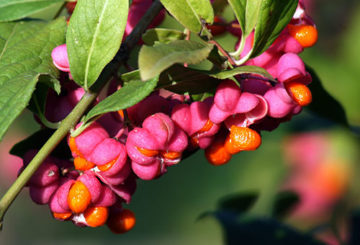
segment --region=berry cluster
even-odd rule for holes
[[[121,233],[131,229],[135,222],[134,216],[131,211],[122,208],[122,202],[129,203],[136,187],[136,178],[147,180],[155,179],[166,173],[168,167],[179,163],[183,154],[194,151],[199,148],[204,149],[207,160],[214,165],[221,165],[227,163],[233,155],[243,151],[256,150],[261,144],[261,130],[274,130],[281,122],[290,120],[292,116],[299,113],[302,107],[311,103],[311,93],[307,86],[311,81],[311,76],[306,72],[304,63],[298,55],[304,48],[312,46],[316,42],[317,32],[314,24],[306,14],[301,1],[291,22],[270,47],[261,55],[249,60],[245,64],[264,68],[279,82],[275,83],[257,74],[236,77],[237,82],[227,79],[220,83],[214,95],[202,101],[192,101],[190,97],[173,93],[162,89],[153,93],[141,102],[125,110],[106,114],[92,124],[76,137],[69,136],[67,141],[73,157],[72,162],[62,161],[51,157],[47,159],[29,182],[31,198],[38,204],[49,204],[54,217],[61,220],[72,220],[75,224],[96,227],[106,223],[115,233]],[[55,113],[49,109],[44,112],[49,121],[58,121],[64,118],[85,91],[70,82],[65,88],[66,92],[55,99],[55,94],[49,94],[47,101],[48,108],[58,108]],[[132,1],[125,35],[129,34],[134,26],[149,7],[152,1]],[[71,80],[66,44],[54,48],[52,53],[53,63],[60,70],[68,73]],[[221,17],[215,17],[215,24],[208,28],[216,35],[228,31],[241,39],[241,32],[236,23],[225,24]],[[254,33],[246,39],[245,47],[240,57],[246,56],[253,46]],[[153,27],[160,23],[165,16],[162,11],[153,23]],[[122,89],[114,81],[110,88]],[[68,3],[69,12],[74,3]],[[28,161],[27,155],[24,159],[25,166]]]

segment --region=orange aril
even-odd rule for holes
[[[71,151],[72,152],[79,156],[83,156],[82,155],[78,149],[76,145],[76,142],[75,137],[70,137],[69,140],[69,147]]]
[[[290,25],[292,24],[288,25],[288,29],[291,36],[295,38],[301,45],[301,46],[305,48],[313,46],[317,41],[318,37],[318,33],[317,28],[311,25]]]
[[[124,111],[122,110],[118,110],[118,113],[121,119],[124,119],[125,118]]]
[[[181,152],[175,152],[167,151],[163,151],[162,153],[161,151],[161,155],[165,158],[168,159],[173,160],[177,159],[181,157]]]
[[[306,106],[311,103],[312,99],[312,94],[309,88],[305,85],[299,82],[287,82],[289,83],[285,83],[286,88],[288,92],[291,96],[295,102],[301,106]]]
[[[84,213],[84,215],[87,225],[91,227],[96,227],[101,226],[105,224],[107,220],[109,215],[108,208],[104,207],[89,207]]]
[[[200,133],[198,134],[203,133],[209,131],[213,126],[213,122],[209,120],[207,120],[207,121],[203,127],[203,128],[198,131],[197,133]]]
[[[90,203],[91,203],[91,195],[87,187],[80,181],[75,181],[75,182],[71,187],[68,194],[67,201],[70,209],[75,213],[81,213],[85,211]]]
[[[225,164],[231,159],[232,155],[225,149],[223,141],[215,140],[209,147],[205,149],[205,156],[209,163],[213,164],[211,165],[217,166]]]
[[[191,139],[191,143],[194,147],[198,147],[199,145],[199,135],[203,133],[208,132],[213,126],[214,125],[212,121],[208,120],[207,121],[203,127],[197,132],[193,134],[190,138]]]
[[[76,157],[74,160],[74,166],[76,170],[85,171],[93,168],[95,165],[94,163],[90,162],[85,159],[81,157]]]
[[[118,234],[127,232],[132,229],[135,225],[136,221],[134,213],[130,210],[126,209],[123,209],[120,213],[113,215],[111,215],[109,219],[107,224],[111,231]]]
[[[148,157],[153,157],[159,154],[159,151],[155,150],[151,150],[139,147],[136,147],[139,152],[144,155]]]
[[[198,134],[194,134],[196,135],[191,136],[190,140],[192,145],[195,147],[198,147],[199,145],[199,141]]]
[[[112,168],[114,164],[115,164],[117,159],[115,159],[111,161],[110,162],[100,166],[97,166],[100,171],[106,171]]]
[[[229,154],[235,154],[241,151],[247,151],[256,150],[261,144],[261,137],[258,132],[252,129],[245,127],[240,127],[233,125],[232,125],[230,129],[230,132],[225,142],[225,148]]]
[[[53,212],[53,216],[55,219],[64,220],[65,220],[71,217],[72,215],[72,213],[70,212],[63,213],[59,213]]]

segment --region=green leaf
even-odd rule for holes
[[[246,38],[253,30],[257,22],[259,14],[261,8],[260,7],[263,0],[228,0],[228,1],[232,8],[238,21],[241,28],[243,34],[243,38]]]
[[[351,229],[348,242],[349,245],[355,245],[360,244],[360,236],[359,232],[357,232],[360,228],[360,211],[358,207],[356,210],[353,210],[350,218],[348,222],[348,223],[351,228]]]
[[[20,19],[24,18],[35,13],[39,12],[48,7],[54,4],[65,1],[63,0],[0,0],[0,22],[17,20]]]
[[[57,77],[58,73],[57,69],[52,64],[51,52],[53,48],[65,42],[64,38],[65,34],[66,23],[64,19],[60,19],[49,23],[36,21],[28,22],[4,23],[0,23],[0,52],[0,140],[10,125],[27,105],[38,81],[41,77],[46,76]]]
[[[185,93],[196,94],[207,92],[216,88],[221,81],[221,80],[211,77],[207,73],[203,71],[184,67],[180,65],[175,65],[163,72],[160,77],[158,85],[158,88],[163,88],[176,93],[183,94]]]
[[[152,46],[153,45],[158,41],[159,42],[166,43],[177,40],[181,40],[185,39],[186,35],[182,32],[177,30],[161,28],[153,28],[155,29],[150,29],[145,32],[142,37],[142,39],[146,45]]]
[[[68,29],[66,38],[67,48],[69,59],[71,73],[75,81],[86,90],[96,81],[104,67],[113,59],[120,47],[126,24],[128,11],[128,0],[88,0],[86,1],[79,1],[71,18]]]
[[[50,89],[54,90],[57,94],[60,94],[61,90],[61,86],[59,81],[56,79],[50,76],[40,76],[39,80],[37,84],[36,89],[33,93],[31,99],[27,108],[35,114],[36,114],[38,118],[41,122],[44,125],[49,128],[56,128],[60,125],[58,123],[54,123],[47,120],[45,116],[46,105],[48,93]]]
[[[10,151],[10,154],[22,157],[30,150],[40,150],[41,148],[51,136],[54,132],[55,131],[47,128],[43,128],[30,136],[14,145]],[[65,159],[67,160],[71,158],[71,153],[65,138],[64,140],[62,140],[51,154],[51,155],[61,159]]]
[[[219,202],[218,206],[220,210],[225,210],[235,212],[236,214],[240,214],[245,212],[249,210],[254,205],[258,198],[258,193],[250,192],[246,193],[242,193],[229,196],[222,198]]]
[[[273,216],[279,219],[284,217],[290,213],[298,202],[300,201],[299,196],[295,193],[291,191],[284,191],[282,192],[281,192],[276,195],[273,210]]]
[[[128,72],[121,75],[121,78],[124,83],[125,84],[131,82],[133,80],[141,80],[140,75],[140,71],[138,70],[133,70],[135,71]]]
[[[86,116],[84,120],[86,122],[95,117],[104,113],[116,111],[128,108],[136,104],[142,100],[146,97],[153,91],[157,84],[158,76],[148,81],[134,80],[128,83],[123,87],[102,101],[90,110]]]
[[[326,245],[315,238],[292,227],[281,223],[274,219],[268,218],[247,216],[243,215],[239,218],[231,212],[223,211],[218,211],[213,214],[221,224],[224,230],[225,244],[230,245],[246,244],[257,245],[271,244],[282,245]]]
[[[298,4],[298,0],[262,0],[260,11],[255,29],[254,40],[254,45],[251,53],[251,57],[255,57],[259,55],[265,51],[275,40],[290,21],[295,13],[296,8]]]
[[[350,127],[347,119],[345,110],[339,102],[326,91],[321,82],[320,79],[312,68],[306,65],[306,70],[311,74],[312,78],[312,83],[310,83],[309,88],[311,90],[313,99],[309,106],[305,107],[314,113],[322,117],[331,121],[339,124],[346,127]]]
[[[213,45],[202,42],[179,40],[166,44],[160,43],[156,44],[152,47],[144,45],[141,49],[139,55],[139,65],[140,73],[142,80],[147,80],[156,76],[160,74],[161,72],[174,64],[179,63],[195,64],[199,63],[207,58],[213,47]]]
[[[202,30],[202,23],[201,19],[205,20],[206,22],[211,24],[213,22],[214,16],[213,10],[209,0],[161,0],[161,2],[168,12],[184,26],[193,32],[198,33]]]
[[[207,23],[212,24],[214,20],[214,13],[210,0],[187,0],[188,3],[191,7],[194,10],[201,20],[203,20]]]
[[[262,76],[269,79],[270,80],[275,81],[275,79],[264,69],[260,67],[254,66],[241,66],[230,70],[224,70],[216,73],[212,72],[209,72],[209,75],[215,78],[224,80],[225,79],[230,78],[237,75],[244,74],[254,74]]]
[[[214,15],[221,15],[224,10],[225,9],[227,5],[227,1],[225,0],[214,0],[212,3],[212,4],[214,11]]]

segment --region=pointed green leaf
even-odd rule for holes
[[[159,43],[156,44],[152,47],[144,45],[141,49],[139,55],[139,67],[142,80],[147,80],[156,76],[160,74],[161,72],[174,64],[179,63],[195,64],[199,63],[207,58],[213,47],[213,45],[202,42],[179,40],[167,44]]]
[[[66,38],[67,47],[71,73],[74,79],[79,85],[84,87],[86,90],[96,81],[104,67],[111,61],[119,49],[122,39],[127,19],[128,7],[128,0],[88,0],[84,1],[79,1],[70,21]]]
[[[193,32],[198,33],[202,30],[202,19],[211,24],[213,22],[214,16],[213,10],[209,0],[161,0],[161,2],[163,5],[175,19],[176,19],[184,26]]]
[[[0,0],[0,22],[7,21],[11,21],[21,19],[26,17],[32,14],[39,12],[44,9],[54,4],[65,1],[63,0]]]
[[[9,126],[27,105],[38,81],[40,77],[45,76],[57,77],[58,73],[57,69],[52,65],[51,53],[52,49],[65,42],[64,38],[65,34],[66,23],[64,19],[60,19],[50,23],[34,21],[30,22],[0,23],[0,60],[0,140]]]
[[[249,192],[247,193],[241,193],[229,196],[226,197],[221,199],[218,204],[220,210],[224,210],[234,212],[237,214],[240,214],[246,212],[253,207],[257,200],[258,200],[259,194],[255,192]]]
[[[290,191],[282,191],[276,195],[273,208],[272,215],[276,218],[278,219],[283,218],[291,212],[299,202],[300,200],[299,196],[294,192]]]
[[[210,0],[187,0],[187,1],[192,8],[200,18],[201,19],[208,23],[212,24],[214,19],[214,13]]]
[[[189,68],[179,65],[175,65],[163,72],[160,77],[158,85],[159,88],[163,88],[176,93],[182,94],[186,93],[193,94],[197,94],[207,92],[215,89],[221,81],[221,80],[214,78],[209,76],[206,72],[194,69]]]
[[[261,2],[262,4],[263,0],[228,0],[228,1],[231,6],[240,25],[243,34],[243,38],[246,38],[253,30],[257,22],[260,10]]]
[[[295,12],[299,0],[262,0],[260,11],[255,29],[254,40],[254,45],[252,50],[251,57],[255,57],[259,55],[265,51],[275,40],[281,32],[291,20]]]
[[[21,141],[14,145],[10,151],[10,154],[22,157],[30,150],[31,150],[35,149],[40,150],[41,148],[51,136],[54,132],[55,131],[47,128],[43,128],[33,134],[27,138]],[[60,159],[65,159],[67,160],[72,157],[67,143],[66,138],[62,140],[52,152],[51,155]]]
[[[166,43],[177,40],[181,40],[185,39],[186,35],[182,32],[177,30],[161,28],[153,28],[155,29],[150,29],[145,32],[142,37],[142,39],[146,45],[152,46],[153,45],[158,41],[159,42]]]
[[[126,84],[132,81],[133,80],[141,80],[140,76],[140,72],[139,70],[136,70],[132,71],[125,73],[121,75],[121,79],[124,83],[125,84]]]
[[[259,245],[269,244],[273,245],[325,245],[325,243],[319,241],[310,235],[280,222],[274,219],[263,217],[256,217],[248,215],[243,215],[239,217],[230,212],[220,210],[212,214],[221,224],[224,230],[225,244],[232,245],[244,244]]]
[[[215,78],[224,80],[225,79],[238,75],[243,74],[254,74],[262,76],[269,79],[270,80],[275,80],[266,70],[260,67],[254,66],[241,66],[230,70],[224,70],[216,73],[212,72],[209,72],[209,75]]]
[[[90,110],[86,116],[84,120],[86,122],[91,119],[97,116],[105,113],[110,112],[116,111],[128,108],[136,104],[142,100],[146,97],[153,91],[157,84],[158,76],[148,81],[134,80],[128,83],[123,87],[102,101]]]
[[[348,128],[349,124],[346,116],[346,112],[340,103],[325,90],[321,83],[320,79],[317,75],[313,69],[306,65],[306,70],[311,74],[312,78],[312,82],[309,86],[310,91],[311,89],[313,101],[306,108],[318,115],[324,118],[339,124]]]

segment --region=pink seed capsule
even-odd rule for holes
[[[54,163],[46,159],[40,166],[31,178],[28,183],[28,185],[32,186],[43,187],[47,186],[55,182],[59,179],[59,170],[58,166]]]
[[[70,190],[71,187],[75,181],[76,180],[70,179],[66,179],[64,178],[60,181],[62,182],[60,185],[60,186],[55,194],[56,198],[56,204],[55,201],[50,203],[52,205],[54,205],[54,207],[58,206],[62,209],[60,210],[66,210],[66,212],[70,211],[70,209],[67,200],[68,194]],[[62,213],[59,211],[55,211],[51,210],[54,212],[58,212]],[[50,208],[52,208],[51,205]]]
[[[41,205],[49,203],[51,198],[58,188],[59,184],[58,181],[57,181],[45,186],[40,186],[42,187],[36,186],[30,186],[29,190],[31,199],[36,203]]]
[[[163,113],[157,113],[145,119],[142,126],[149,131],[159,144],[161,148],[165,148],[164,147],[169,141],[171,137],[174,132],[174,124],[170,117],[166,115]]]
[[[130,203],[132,195],[133,195],[136,189],[137,184],[136,183],[136,178],[134,174],[131,174],[124,183],[119,185],[113,186],[111,188],[114,193],[119,197],[124,200],[127,204]]]
[[[159,144],[149,130],[142,128],[135,128],[129,133],[126,145],[127,152],[130,158],[134,161],[140,164],[151,164],[154,160],[154,155],[147,154],[143,154],[142,150],[140,149],[144,149],[152,151],[156,151],[161,148]]]
[[[125,147],[119,142],[116,140],[112,138],[108,138],[106,139],[105,139],[96,146],[88,157],[87,160],[97,165],[98,166],[102,166],[107,164],[114,160],[116,160]]]
[[[100,182],[96,177],[93,171],[85,171],[82,175],[78,177],[77,181],[79,181],[83,183],[87,188],[89,191],[91,195],[91,202],[94,203],[97,201],[101,194],[102,187]]]
[[[98,144],[109,137],[109,136],[105,129],[99,124],[95,122],[90,126],[84,130],[81,134],[74,138],[75,137],[69,137],[68,139],[68,143],[74,157],[80,156],[81,157],[87,158]]]
[[[284,85],[279,83],[274,87],[270,89],[265,93],[264,97],[266,100],[268,104],[268,109],[269,107],[268,114],[269,116],[275,118],[282,118],[290,114],[297,104],[295,103],[288,93]]]
[[[128,178],[131,173],[131,168],[129,163],[126,163],[121,170],[114,175],[110,176],[106,176],[105,172],[97,172],[96,174],[100,179],[103,182],[108,185],[117,185],[121,184]]]
[[[152,164],[146,165],[139,164],[133,161],[132,164],[132,169],[135,174],[140,178],[144,180],[151,180],[159,176],[161,172],[161,165],[159,160],[157,158]]]
[[[67,52],[66,44],[62,44],[64,45],[56,46],[58,47],[54,48],[51,54],[53,60],[53,64],[60,70],[66,72],[70,72],[68,55]]]
[[[70,188],[74,182],[74,180],[64,178],[60,180],[60,185],[59,187],[51,198],[49,204],[50,210],[54,213],[66,213],[71,211],[67,202],[67,198],[69,191]]]
[[[104,185],[102,185],[102,189],[101,194],[98,200],[94,205],[95,206],[100,207],[98,206],[104,207],[108,207],[114,205],[116,202],[116,196],[114,192],[108,187]]]

